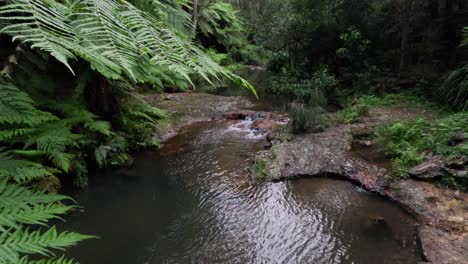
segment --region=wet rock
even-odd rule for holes
[[[442,177],[444,174],[444,162],[443,162],[441,157],[437,156],[433,157],[428,160],[417,166],[412,168],[408,173],[411,177],[422,180],[434,179],[435,178]]]
[[[240,112],[230,112],[222,114],[222,117],[228,120],[241,120],[245,119],[245,117],[249,114],[247,114]]]
[[[452,168],[458,169],[462,168],[466,165],[468,165],[468,157],[464,156],[466,157],[459,157],[446,160],[445,163],[447,167]]]
[[[225,112],[233,112],[252,107],[256,104],[245,97],[236,96],[228,97],[202,93],[176,93],[166,94],[168,93],[156,94],[154,93],[142,94],[147,102],[163,110],[168,114],[168,118],[163,121],[155,132],[156,138],[163,142],[172,137],[183,127],[198,122],[207,121],[221,118],[221,114]]]
[[[372,142],[373,141],[367,140],[353,140],[353,144],[356,145],[362,146],[365,147],[371,147],[373,145]]]
[[[458,178],[467,178],[468,180],[468,169],[448,169],[447,171],[450,176]]]
[[[258,131],[260,133],[268,135],[272,133],[275,127],[286,124],[290,121],[287,115],[273,112],[264,112],[245,110],[240,110],[242,111],[229,112],[222,115],[223,118],[229,121],[236,122],[234,121],[248,120],[248,119],[253,121],[251,125],[250,124],[250,129]]]

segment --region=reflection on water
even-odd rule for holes
[[[253,155],[264,142],[246,137],[241,133],[223,133],[227,127],[221,123],[202,123],[185,130],[182,135],[171,140],[162,152],[167,155],[149,152],[139,155],[133,168],[100,173],[88,189],[76,198],[87,211],[71,216],[65,224],[67,228],[97,235],[102,239],[85,242],[70,251],[70,255],[85,264],[180,263],[416,263],[419,259],[414,233],[414,220],[393,204],[361,190],[347,182],[334,179],[314,178],[275,183],[254,181],[248,178],[248,167]]]

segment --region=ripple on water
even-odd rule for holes
[[[68,226],[80,231],[100,235],[102,239],[83,244],[72,250],[71,254],[83,263],[111,263],[115,264],[144,263],[152,264],[161,263],[416,263],[419,259],[414,230],[414,220],[396,206],[367,192],[360,191],[350,183],[334,179],[312,178],[279,183],[252,182],[247,175],[247,168],[255,153],[262,145],[261,140],[246,139],[242,136],[225,133],[226,127],[218,123],[207,123],[199,128],[185,131],[183,148],[173,155],[142,154],[136,161],[135,167],[126,172],[138,178],[132,185],[120,184],[113,174],[98,184],[93,184],[78,198],[89,212],[69,218]],[[115,193],[117,187],[123,190]]]

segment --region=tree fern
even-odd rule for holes
[[[0,32],[7,33],[17,40],[48,52],[58,60],[70,68],[69,60],[78,56],[88,61],[91,67],[110,79],[122,79],[127,78],[139,82],[152,82],[149,74],[152,68],[156,67],[165,66],[176,72],[190,81],[190,74],[196,74],[208,80],[210,76],[218,79],[222,74],[230,79],[233,75],[215,63],[189,42],[180,37],[162,22],[122,0],[99,0],[67,1],[63,3],[53,0],[45,2],[41,0],[5,0],[6,4],[0,8],[0,21],[8,24]]]

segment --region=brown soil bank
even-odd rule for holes
[[[270,137],[273,146],[270,150],[258,152],[257,159],[264,160],[263,174],[271,180],[282,180],[300,176],[329,175],[339,175],[360,184],[366,189],[383,195],[397,202],[414,214],[420,222],[419,232],[423,254],[428,262],[440,264],[468,263],[468,195],[462,192],[440,188],[426,182],[409,179],[394,182],[390,177],[387,170],[379,162],[370,162],[358,156],[352,150],[353,136],[371,128],[382,125],[392,121],[415,118],[431,114],[419,108],[401,108],[395,107],[377,107],[370,109],[370,116],[361,119],[359,124],[339,125],[332,127],[321,133],[299,135],[294,137],[289,141],[281,140],[277,137]]]

